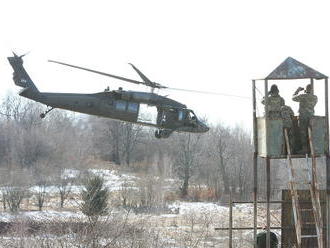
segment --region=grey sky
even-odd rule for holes
[[[254,0],[246,1],[171,1],[140,1],[0,1],[0,25],[1,29],[0,50],[0,89],[2,95],[9,90],[15,92],[19,89],[12,82],[12,71],[6,59],[14,49],[17,53],[31,52],[25,59],[25,66],[40,90],[62,92],[93,92],[102,91],[108,84],[112,89],[122,85],[125,89],[146,90],[146,88],[134,86],[97,75],[71,69],[48,63],[46,59],[54,59],[115,74],[138,79],[138,77],[127,63],[132,62],[151,79],[170,87],[219,92],[236,95],[251,96],[251,79],[266,76],[286,58],[290,56],[325,74],[330,74],[329,2],[325,1],[258,1]],[[251,100],[237,98],[162,91],[160,93],[185,103],[188,107],[195,110],[199,116],[206,116],[211,122],[222,121],[230,125],[237,123],[251,128]],[[297,84],[282,82],[278,84],[281,92],[288,101]],[[295,103],[293,110],[298,109]]]

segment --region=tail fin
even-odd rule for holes
[[[13,79],[16,85],[17,85],[24,88],[20,95],[26,96],[22,93],[28,93],[29,96],[36,95],[40,92],[39,91],[31,79],[26,71],[23,66],[23,61],[22,57],[24,57],[24,55],[19,56],[14,53],[13,52],[14,56],[12,57],[8,57],[8,60],[14,71],[13,75]]]

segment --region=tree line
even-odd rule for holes
[[[89,116],[83,116],[60,110],[53,110],[45,119],[40,119],[39,115],[43,112],[44,106],[9,93],[3,100],[0,107],[0,168],[13,172],[17,169],[24,170],[33,175],[37,182],[46,171],[51,177],[59,176],[61,171],[65,168],[86,168],[96,161],[108,161],[118,165],[118,167],[133,170],[166,178],[176,178],[180,180],[180,186],[178,190],[182,197],[189,197],[192,188],[207,188],[214,200],[218,200],[232,190],[239,199],[251,198],[253,184],[252,169],[253,146],[250,132],[239,126],[232,127],[221,124],[211,125],[210,131],[204,134],[175,133],[167,139],[158,140],[154,136],[154,129],[137,125],[104,118]],[[5,181],[25,182],[22,178],[1,173]],[[276,181],[279,173],[278,168],[279,162],[272,167],[272,180]],[[264,177],[261,172],[260,179]],[[263,180],[259,180],[262,185]]]

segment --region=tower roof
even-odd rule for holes
[[[289,57],[284,61],[274,70],[264,79],[278,79],[276,80],[285,79],[304,79],[308,78],[321,79],[327,78],[327,76],[298,61],[290,57]]]

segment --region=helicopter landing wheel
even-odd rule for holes
[[[161,130],[156,130],[155,133],[155,137],[159,139],[162,138],[162,134],[161,136],[162,132]]]
[[[171,134],[173,131],[168,129],[165,129],[161,131],[161,137],[164,138],[168,138]]]

